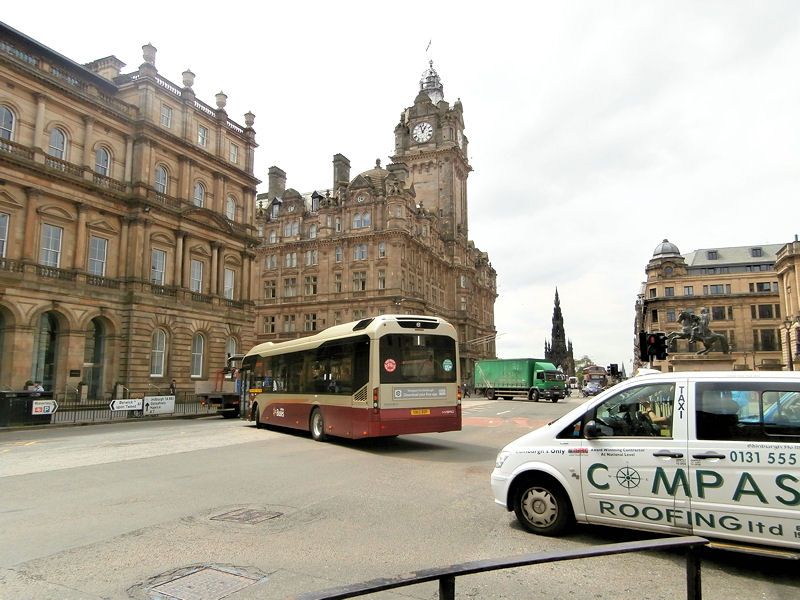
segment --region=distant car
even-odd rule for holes
[[[603,388],[599,383],[589,381],[585,386],[582,391],[584,396],[592,396],[596,395],[601,392]]]

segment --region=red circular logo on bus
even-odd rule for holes
[[[390,373],[395,371],[397,365],[396,364],[395,360],[394,360],[390,358],[386,360],[385,359],[384,366],[385,371],[390,372]]]

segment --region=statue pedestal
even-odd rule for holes
[[[691,353],[682,353],[670,354],[668,360],[671,370],[675,372],[688,371],[732,371],[735,359],[732,355],[719,352],[713,352],[707,355],[698,355]]]

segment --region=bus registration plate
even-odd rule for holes
[[[430,413],[430,409],[411,409],[411,415],[429,415]]]

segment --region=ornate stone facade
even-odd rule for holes
[[[496,276],[486,253],[481,251],[468,239],[467,178],[469,171],[461,101],[451,106],[443,99],[442,85],[432,66],[423,75],[420,91],[411,107],[404,110],[395,131],[395,155],[385,169],[380,163],[351,179],[349,159],[337,153],[333,159],[333,187],[306,195],[286,187],[286,174],[277,167],[270,168],[268,193],[259,195],[258,225],[264,243],[259,249],[261,297],[258,301],[258,341],[281,340],[304,336],[328,326],[378,314],[427,314],[443,317],[457,326],[460,342],[462,379],[471,379],[473,361],[494,356]]]
[[[782,359],[788,370],[800,370],[800,242],[795,235],[795,240],[781,248],[776,255],[775,267],[778,277],[779,295],[783,309],[782,354]]]
[[[552,320],[551,341],[545,343],[545,359],[561,369],[567,376],[575,376],[575,363],[573,353],[573,346],[571,341],[567,342],[564,327],[564,321],[559,298],[558,291],[556,288],[554,302],[554,308]]]
[[[646,269],[647,279],[637,300],[635,331],[664,331],[668,333],[682,331],[678,319],[681,312],[688,309],[699,316],[705,307],[711,316],[710,329],[725,336],[730,346],[730,356],[715,350],[705,356],[695,355],[705,346],[682,339],[673,342],[668,359],[664,361],[654,360],[654,367],[663,370],[707,370],[702,365],[707,364],[716,369],[778,370],[782,368],[782,332],[784,311],[779,293],[779,277],[776,271],[776,258],[783,245],[777,244],[701,249],[682,255],[675,244],[665,240],[656,247]],[[634,358],[634,369],[640,365],[637,337]]]
[[[81,381],[88,385],[90,398],[108,398],[118,381],[131,390],[165,393],[173,377],[184,392],[212,382],[227,353],[253,345],[252,248],[258,241],[253,223],[257,180],[253,175],[253,153],[256,146],[252,114],[245,115],[245,127],[227,118],[224,93],[217,95],[215,108],[197,99],[192,89],[194,74],[186,70],[181,87],[160,76],[155,65],[156,48],[143,46],[144,61],[136,71],[121,75],[122,63],[112,56],[81,66],[11,28],[0,24],[0,323],[0,388],[21,388],[27,379],[39,379],[57,395],[71,395]]]

